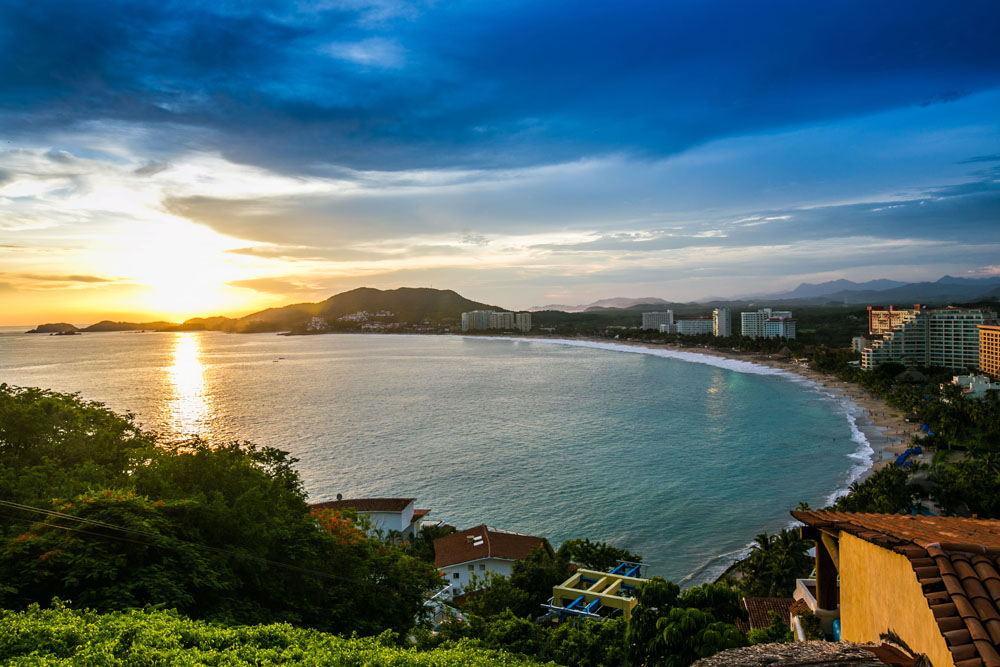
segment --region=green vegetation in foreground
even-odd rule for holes
[[[400,647],[397,638],[389,631],[377,637],[343,637],[281,624],[230,627],[190,619],[173,612],[155,610],[106,613],[73,610],[57,602],[51,610],[33,606],[22,612],[0,611],[0,663],[20,667],[60,665],[114,666],[121,665],[224,666],[231,667],[266,665],[352,667],[520,667],[540,664],[533,660],[485,649],[467,642],[425,652]]]
[[[744,616],[737,591],[721,583],[684,590],[657,577],[637,591],[638,605],[630,622],[618,619],[602,623],[583,619],[545,628],[535,621],[553,586],[567,578],[572,564],[603,569],[620,559],[641,562],[641,556],[600,542],[569,540],[556,552],[542,548],[515,564],[511,578],[492,577],[464,604],[468,622],[448,622],[434,635],[422,623],[425,600],[442,586],[428,539],[404,543],[396,536],[370,537],[356,514],[310,511],[292,458],[280,450],[233,443],[213,446],[198,440],[172,444],[138,428],[132,419],[71,395],[0,384],[0,601],[0,662],[7,664],[142,664],[527,665],[539,660],[586,667],[635,665],[677,667],[747,642],[733,623]],[[73,610],[57,600],[73,600]]]
[[[136,427],[131,416],[119,416],[99,405],[56,392],[0,385],[0,607],[22,609],[32,603],[47,604],[56,596],[105,613],[156,604],[196,618],[235,624],[286,622],[336,633],[374,635],[389,630],[405,635],[424,611],[424,600],[442,585],[434,565],[409,554],[405,547],[369,537],[358,518],[334,512],[310,512],[293,457],[277,449],[232,443],[213,446],[199,440],[170,444]]]

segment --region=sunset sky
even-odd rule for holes
[[[1000,274],[1000,8],[994,0],[979,2],[708,2],[409,2],[353,0],[226,2],[4,0],[0,10],[0,324],[239,315],[270,306],[321,299],[353,287],[433,286],[511,308],[621,296],[654,296],[675,300],[766,292],[837,278],[917,280]]]

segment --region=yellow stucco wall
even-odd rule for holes
[[[916,652],[926,654],[935,667],[954,666],[954,660],[938,627],[910,563],[906,557],[842,532],[839,539],[841,632],[843,640],[880,643],[880,635],[891,630]]]

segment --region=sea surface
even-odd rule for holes
[[[213,442],[248,440],[292,452],[312,501],[361,496],[412,496],[436,518],[465,529],[478,523],[548,537],[554,546],[573,536],[608,541],[643,555],[653,573],[690,585],[716,578],[758,533],[789,526],[789,511],[802,501],[821,506],[866,468],[871,450],[856,426],[853,405],[792,374],[737,361],[607,344],[450,336],[380,335],[285,336],[210,332],[160,333],[94,333],[77,336],[24,335],[21,327],[0,329],[0,382],[72,392],[121,412],[131,411],[144,426],[172,439],[198,434]]]

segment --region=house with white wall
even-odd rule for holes
[[[514,562],[524,558],[539,545],[551,553],[553,549],[546,539],[480,525],[434,540],[435,564],[451,588],[452,595],[458,595],[466,592],[473,574],[481,578],[489,572],[499,575],[510,576]]]
[[[346,509],[354,510],[358,515],[366,516],[371,520],[374,530],[387,534],[394,531],[405,537],[413,537],[419,534],[422,520],[431,511],[427,509],[416,509],[414,498],[366,498],[344,499],[338,496],[338,500],[315,503],[310,506],[313,510],[329,509],[338,511]]]

